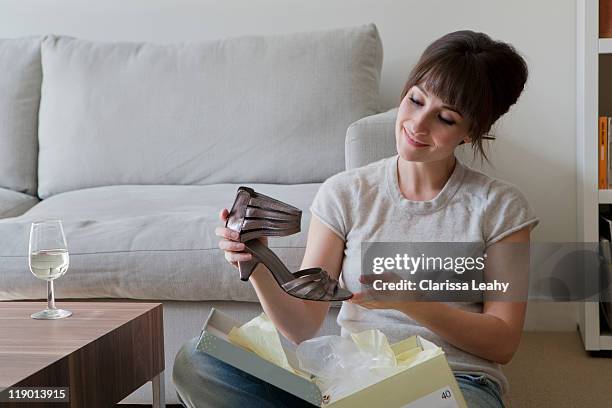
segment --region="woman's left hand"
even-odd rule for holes
[[[391,309],[398,310],[406,314],[410,315],[411,311],[415,311],[424,308],[428,302],[424,302],[413,300],[419,297],[419,291],[410,292],[410,295],[407,295],[406,291],[398,291],[367,289],[361,292],[354,293],[352,298],[347,301],[369,309]],[[399,282],[400,278],[396,275],[392,273],[385,273],[380,275],[361,275],[359,280],[362,285],[368,286],[372,286],[375,280],[381,280],[385,282]]]
[[[367,291],[365,292],[360,292],[354,293],[352,298],[348,300],[348,302],[359,305],[366,308],[371,309],[396,309],[404,302],[392,302],[374,299]]]

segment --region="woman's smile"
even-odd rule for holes
[[[409,144],[416,147],[426,147],[430,145],[423,143],[422,143],[414,139],[414,138],[406,128],[407,127],[402,127],[402,131],[406,137]]]

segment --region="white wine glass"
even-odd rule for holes
[[[69,255],[61,220],[50,220],[32,223],[30,232],[29,247],[29,264],[31,272],[38,278],[47,281],[47,309],[37,312],[30,316],[35,319],[57,319],[70,316],[73,312],[55,308],[54,289],[54,280],[65,274],[69,265]]]

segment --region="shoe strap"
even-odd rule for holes
[[[278,211],[252,206],[253,205],[249,202],[248,206],[245,211],[245,217],[250,218],[255,218],[265,220],[272,220],[279,221],[294,222],[299,221],[299,216]]]
[[[338,283],[335,279],[331,278],[327,272],[320,268],[310,268],[293,273],[297,278],[282,285],[283,289],[292,295],[303,299],[318,300],[331,300],[335,294]]]
[[[269,209],[273,211],[286,213],[290,215],[297,216],[301,216],[301,210],[288,204],[278,200],[259,193],[254,192],[255,196],[251,196],[250,200],[249,205],[263,209]]]
[[[299,232],[301,225],[301,210],[283,202],[260,193],[256,193],[253,189],[242,186],[238,189],[235,201],[229,215],[226,227],[231,229],[240,233],[240,241],[244,242],[264,236],[287,236]]]

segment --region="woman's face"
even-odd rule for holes
[[[428,162],[446,159],[454,154],[454,151],[461,141],[470,142],[468,121],[454,107],[446,105],[442,100],[432,93],[425,90],[422,86],[416,85],[409,90],[399,107],[396,123],[396,143],[398,154],[407,161]]]

